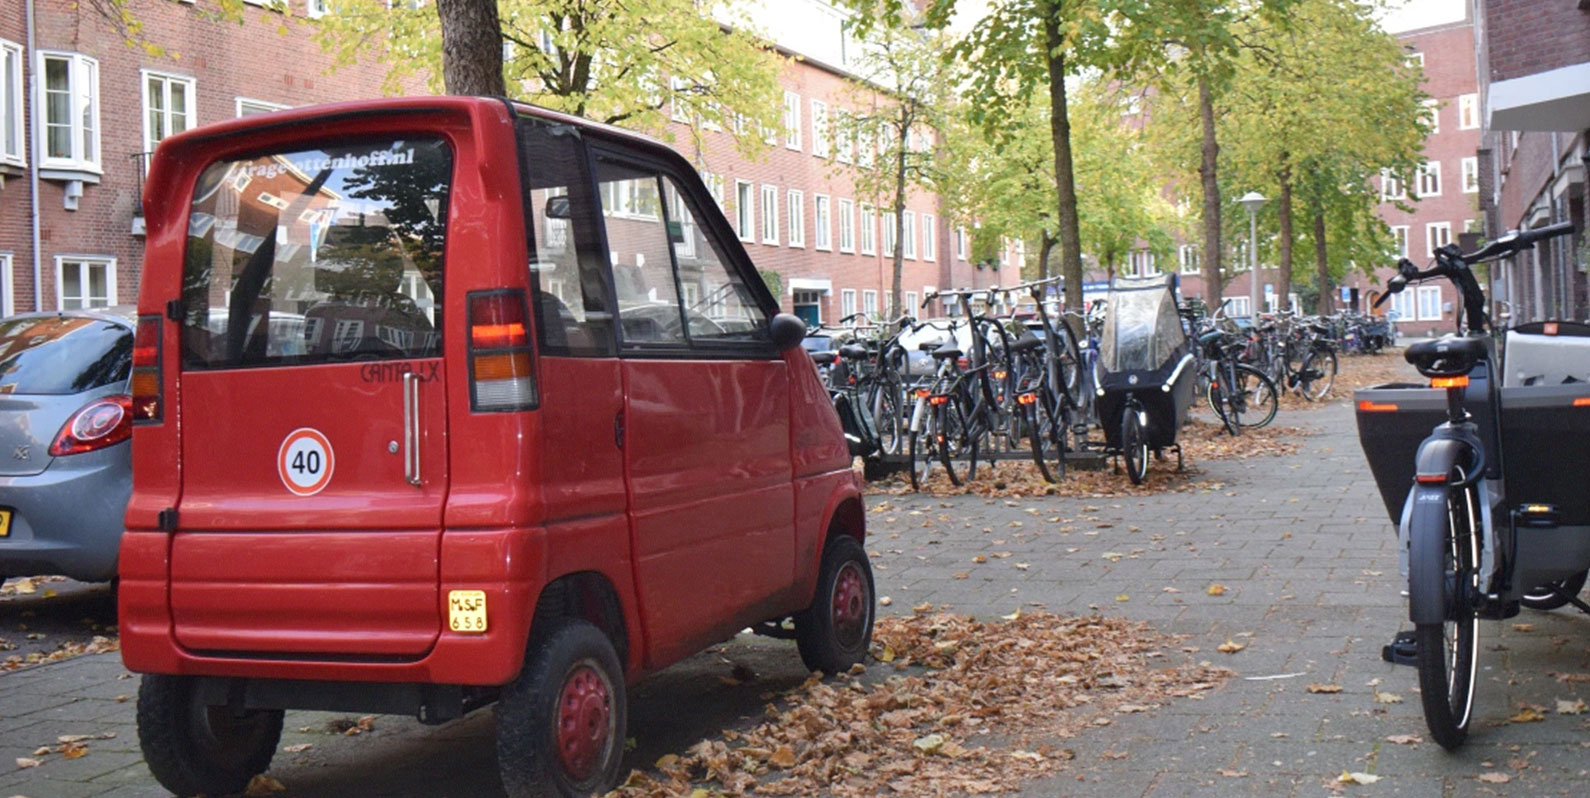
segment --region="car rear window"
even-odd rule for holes
[[[0,394],[73,394],[127,381],[130,371],[133,334],[129,328],[107,321],[82,317],[59,316],[7,319],[0,322]]]
[[[443,256],[452,156],[446,144],[438,138],[368,140],[218,162],[205,169],[195,186],[184,268],[182,349],[185,368],[225,368],[440,356],[441,349]]]

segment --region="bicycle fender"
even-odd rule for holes
[[[1415,482],[1421,485],[1431,484],[1444,485],[1451,478],[1456,466],[1469,464],[1470,441],[1454,436],[1452,437],[1431,437],[1422,442],[1416,455]]]
[[[1448,513],[1448,488],[1444,485],[1416,485],[1410,498],[1411,510],[1409,516],[1409,620],[1416,625],[1443,623],[1447,617],[1445,596],[1446,592],[1444,568],[1449,520]]]

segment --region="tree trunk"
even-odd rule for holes
[[[895,230],[892,269],[891,301],[897,318],[901,312],[912,312],[901,309],[902,295],[904,235],[903,218],[907,196],[906,143],[906,131],[902,129],[898,144],[895,180],[894,215]]]
[[[1040,249],[1038,263],[1038,272],[1037,279],[1041,280],[1048,279],[1049,275],[1048,266],[1048,260],[1055,241],[1047,229],[1041,230]],[[1043,293],[1048,294],[1046,286]]]
[[[1293,195],[1290,168],[1284,166],[1279,175],[1280,191],[1278,210],[1280,233],[1280,264],[1276,287],[1277,293],[1276,297],[1277,309],[1288,308],[1292,278],[1293,258],[1293,226],[1292,205]]]
[[[507,94],[503,71],[501,27],[496,0],[437,0],[436,8],[441,25],[443,58],[443,79],[445,90],[452,95],[502,96]]]
[[[1080,245],[1077,200],[1070,139],[1065,80],[1065,64],[1062,48],[1063,41],[1059,28],[1060,2],[1052,0],[1044,19],[1044,28],[1051,107],[1051,132],[1054,154],[1054,168],[1057,188],[1058,234],[1061,250],[1061,273],[1065,281],[1065,299],[1067,308],[1080,308],[1082,304],[1083,270]]]
[[[1316,281],[1319,288],[1316,310],[1318,314],[1327,314],[1333,311],[1333,286],[1330,278],[1327,257],[1326,228],[1323,203],[1317,200],[1313,204],[1313,234],[1317,274]]]
[[[1203,195],[1203,235],[1204,239],[1202,271],[1204,286],[1204,299],[1212,313],[1221,307],[1223,290],[1221,270],[1222,245],[1221,202],[1218,178],[1218,152],[1212,95],[1207,78],[1200,78],[1198,86],[1202,134],[1200,173]]]

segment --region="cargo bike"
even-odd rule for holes
[[[1458,286],[1464,301],[1464,334],[1413,344],[1404,354],[1430,385],[1397,383],[1359,390],[1355,396],[1360,440],[1390,517],[1398,529],[1400,569],[1406,578],[1411,633],[1404,631],[1385,650],[1386,659],[1417,665],[1424,715],[1434,740],[1450,751],[1462,744],[1470,726],[1477,671],[1479,620],[1512,618],[1524,606],[1550,608],[1571,603],[1590,613],[1576,595],[1590,566],[1590,493],[1583,488],[1590,475],[1590,326],[1566,321],[1530,323],[1505,332],[1500,353],[1485,312],[1485,298],[1469,266],[1527,251],[1538,241],[1573,232],[1570,223],[1509,234],[1469,254],[1450,244],[1435,251],[1436,265],[1423,272],[1404,258],[1377,305],[1414,282],[1444,277]]]
[[[1095,403],[1099,424],[1105,435],[1104,454],[1119,457],[1132,484],[1140,484],[1146,477],[1150,451],[1161,460],[1166,449],[1176,452],[1178,471],[1182,466],[1182,453],[1176,434],[1186,420],[1197,382],[1196,359],[1178,309],[1176,275],[1159,275],[1145,278],[1116,277],[1110,281],[1099,359],[1095,363]]]

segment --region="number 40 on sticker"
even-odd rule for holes
[[[335,462],[332,446],[324,434],[312,428],[300,428],[288,434],[280,446],[277,457],[278,473],[285,487],[291,492],[300,496],[314,495],[324,489],[331,479]]]

